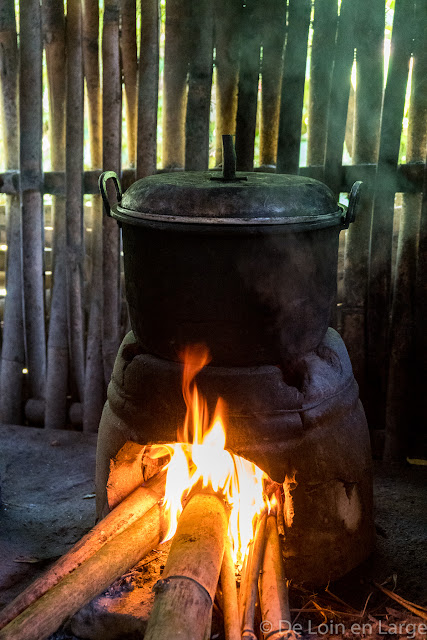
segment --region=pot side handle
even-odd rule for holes
[[[343,212],[343,228],[347,229],[351,223],[355,221],[356,216],[356,212],[360,200],[361,194],[362,181],[356,181],[353,185],[350,192],[349,197],[349,202],[348,207],[340,203],[340,207],[342,208]]]
[[[115,188],[117,197],[117,201],[120,202],[122,198],[122,192],[120,183],[119,179],[117,175],[114,171],[105,171],[100,175],[98,183],[105,209],[107,215],[111,217],[111,206],[108,198],[107,185],[107,181],[112,178]]]

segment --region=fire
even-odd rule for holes
[[[152,447],[151,456],[158,456],[164,454],[166,448],[172,456],[167,468],[165,499],[165,506],[169,514],[171,523],[165,541],[173,537],[176,530],[178,520],[186,500],[193,489],[197,486],[222,495],[230,507],[229,534],[235,562],[240,564],[243,560],[250,541],[253,537],[253,526],[257,515],[268,506],[268,501],[264,493],[264,480],[269,477],[253,463],[226,450],[225,406],[221,398],[219,398],[211,421],[209,417],[206,399],[201,394],[195,382],[195,376],[209,361],[209,355],[206,349],[198,346],[186,350],[183,356],[184,367],[183,376],[183,394],[187,409],[184,425],[178,432],[178,443]]]

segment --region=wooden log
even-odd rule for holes
[[[330,97],[328,111],[327,135],[325,153],[325,169],[324,180],[337,196],[339,195],[339,177],[341,169],[351,82],[351,75],[354,59],[355,37],[354,28],[357,5],[356,0],[343,0],[341,4],[338,26],[333,70],[332,71]]]
[[[276,516],[272,511],[267,518],[266,529],[266,538],[262,569],[259,581],[260,600],[262,620],[270,622],[270,630],[263,635],[273,640],[278,640],[283,637],[283,631],[291,631],[291,616],[289,606],[288,590],[285,576],[282,551],[277,526]]]
[[[360,9],[356,16],[356,83],[353,163],[369,162],[373,164],[377,161],[383,90],[384,58],[383,49],[384,43],[385,9],[383,0],[360,0]],[[342,311],[342,334],[351,358],[354,374],[359,385],[362,400],[367,404],[366,390],[366,307],[369,261],[369,249],[372,214],[373,188],[365,182],[355,222],[348,228],[345,246],[344,261],[344,294]]]
[[[284,536],[285,534],[284,507],[284,502],[282,492],[282,488],[277,489],[275,493],[277,501],[276,515],[277,527],[279,536]]]
[[[262,68],[261,116],[260,123],[260,165],[276,165],[279,123],[281,88],[283,68],[283,59],[286,30],[286,4],[281,0],[274,0],[265,4],[265,10],[264,19],[261,25],[262,33],[262,45],[263,49]]]
[[[309,96],[307,158],[307,165],[320,165],[324,164],[331,80],[335,49],[335,43],[338,15],[338,0],[315,0],[314,6],[313,36],[310,63],[310,73]]]
[[[102,280],[103,258],[103,226],[102,222],[103,210],[100,194],[92,196],[91,219],[92,234],[91,243],[91,262],[90,303],[86,352],[86,369],[83,408],[83,430],[87,432],[95,432],[98,428],[105,398],[105,387],[102,351],[103,319],[103,289]],[[102,107],[100,87],[99,58],[99,3],[95,0],[85,0],[83,6],[83,53],[84,73],[86,81],[88,104],[89,137],[91,156],[91,165],[94,169],[102,166]]]
[[[59,628],[61,624],[97,595],[107,588],[115,579],[138,563],[142,558],[160,543],[167,529],[167,525],[163,507],[156,503],[150,510],[119,534],[110,540],[93,555],[32,604],[0,631],[0,640],[44,640]]]
[[[304,92],[308,38],[311,10],[311,0],[290,0],[288,11],[288,32],[282,83],[277,158],[277,173],[298,173],[299,163]]]
[[[213,60],[213,6],[210,0],[198,0],[191,5],[190,31],[191,35],[191,48],[198,54],[190,56],[185,132],[185,170],[207,170],[209,165],[209,138],[210,112]]]
[[[122,116],[119,33],[119,0],[107,0],[105,3],[102,40],[103,78],[102,106],[103,112],[103,169],[113,170],[120,175],[121,157],[121,128]],[[105,383],[108,384],[119,345],[119,314],[120,304],[119,281],[119,232],[117,224],[114,219],[104,216],[103,221],[103,340],[102,344],[103,354]]]
[[[136,153],[137,119],[138,114],[137,107],[137,100],[138,96],[137,85],[138,68],[137,53],[136,26],[136,0],[121,0],[121,13],[123,17],[121,28],[121,59],[123,71],[124,94],[127,140],[128,162],[130,167],[136,167]]]
[[[22,222],[24,317],[26,339],[28,378],[31,397],[44,398],[45,392],[46,364],[46,353],[43,266],[44,260],[43,231],[42,168],[42,43],[40,4],[38,0],[21,2],[20,13],[19,119]]]
[[[245,606],[249,582],[247,576],[248,571],[251,564],[252,557],[253,551],[253,540],[250,540],[246,554],[244,558],[240,576],[239,597],[238,606],[239,604],[239,619],[240,629],[242,628],[243,624],[245,610]]]
[[[66,205],[64,196],[54,196],[52,200],[52,217],[54,224],[53,255],[53,277],[48,338],[45,419],[45,428],[66,428],[66,409],[68,386],[68,333],[67,310],[66,245]],[[42,6],[42,18],[49,89],[49,123],[51,162],[53,171],[65,171],[65,108],[66,76],[63,71],[66,65],[64,8],[62,2],[57,0],[46,0]]]
[[[225,640],[241,640],[239,610],[238,605],[236,581],[235,571],[235,567],[231,552],[231,545],[229,537],[227,536],[222,565],[221,570],[221,582],[223,606],[222,609],[224,620],[224,626]]]
[[[394,204],[396,185],[396,169],[398,160],[407,81],[412,44],[413,11],[414,5],[413,0],[398,0],[395,5],[391,50],[382,113],[378,161],[371,231],[367,319],[367,338],[368,344],[367,383],[375,392],[375,403],[371,403],[370,422],[374,428],[384,428],[389,346],[389,319],[391,296],[391,263]]]
[[[145,640],[168,640],[173,637],[181,637],[190,640],[203,640],[209,620],[222,563],[228,526],[228,517],[227,508],[223,500],[215,495],[196,494],[189,501],[181,514],[162,578],[157,584],[154,604],[145,635]]]
[[[25,364],[24,334],[22,296],[22,256],[21,211],[19,194],[6,197],[7,238],[8,251],[7,256],[7,275],[6,282],[7,294],[4,304],[3,328],[0,370],[0,422],[12,424],[20,424],[22,420],[22,370]],[[17,93],[18,89],[18,55],[15,10],[13,0],[1,3],[0,10],[0,78],[1,91],[0,106],[6,168],[10,170],[19,168],[18,111]]]
[[[67,576],[96,554],[100,549],[116,536],[124,532],[139,519],[143,517],[164,496],[165,482],[165,472],[161,472],[151,479],[143,486],[138,488],[123,501],[90,531],[49,569],[0,612],[0,629],[2,629],[29,607],[62,581]],[[80,588],[76,582],[76,590]]]
[[[222,161],[222,134],[234,135],[236,124],[238,78],[239,68],[239,31],[236,27],[239,16],[239,0],[219,0],[215,5],[215,46],[216,50],[215,63],[216,74],[215,79],[216,111],[216,150],[215,154],[216,164],[220,165]]]
[[[265,537],[267,514],[264,512],[260,517],[254,540],[252,556],[246,572],[245,580],[247,583],[245,590],[243,622],[242,629],[242,639],[245,638],[252,640],[256,640],[256,636],[254,628],[254,624],[255,608],[258,597],[258,581],[263,559],[265,544]]]
[[[166,4],[165,29],[165,43],[163,89],[163,133],[162,144],[163,166],[168,169],[183,168],[185,160],[185,127],[187,78],[189,58],[190,54],[188,44],[189,40],[188,27],[190,8],[190,0],[168,0]]]
[[[408,447],[413,439],[413,433],[421,428],[408,429],[408,425],[417,425],[417,416],[413,409],[419,396],[415,391],[417,377],[415,363],[415,305],[417,266],[417,239],[419,231],[422,200],[421,194],[403,194],[402,201],[391,314],[390,335],[390,352],[386,412],[386,426],[384,459],[388,461],[404,461],[409,453]],[[413,52],[413,63],[406,156],[409,161],[424,161],[427,147],[427,97],[425,89],[425,80],[427,72],[427,47],[425,39],[425,30],[427,26],[427,7],[417,3],[415,18],[416,31]]]
[[[237,171],[252,171],[254,163],[254,148],[256,128],[257,103],[260,67],[260,55],[261,37],[259,29],[260,18],[256,0],[249,0],[241,7],[239,24],[240,36],[240,58],[238,92],[238,101],[236,119],[236,132],[235,145],[237,161]]]
[[[66,228],[67,262],[68,314],[68,323],[71,371],[76,388],[79,400],[83,402],[84,392],[85,366],[83,301],[83,182],[82,176],[83,166],[83,145],[84,123],[83,86],[82,27],[81,0],[70,0],[67,6],[67,87],[66,110]]]
[[[141,28],[138,97],[138,132],[136,177],[139,179],[156,173],[157,165],[157,120],[159,73],[159,3],[155,0],[151,0],[141,3]]]

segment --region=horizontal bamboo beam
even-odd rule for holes
[[[395,191],[405,193],[421,193],[423,189],[423,182],[424,162],[413,162],[397,166]],[[349,192],[353,183],[357,180],[361,180],[369,185],[374,185],[376,170],[376,164],[370,163],[362,163],[355,165],[344,165],[341,170],[340,192]],[[44,193],[54,195],[65,195],[65,173],[58,171],[44,172],[41,181],[41,189]],[[19,171],[6,171],[0,173],[0,193],[12,195],[19,193]],[[84,172],[84,194],[99,194],[98,180],[102,170],[90,170]],[[306,167],[300,167],[299,174],[322,181],[323,168],[320,164]],[[121,174],[122,187],[125,191],[135,180],[135,169],[125,169]],[[158,173],[164,173],[161,169]],[[260,170],[255,167],[255,171]]]

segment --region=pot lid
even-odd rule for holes
[[[360,183],[353,185],[348,209],[337,203],[333,193],[325,184],[311,178],[293,175],[254,172],[250,173],[237,173],[232,136],[224,134],[223,173],[216,171],[163,173],[147,177],[137,181],[122,195],[118,177],[114,172],[107,171],[100,176],[100,187],[107,213],[122,222],[139,225],[164,226],[183,229],[196,225],[205,229],[219,228],[255,230],[260,227],[278,228],[283,225],[291,225],[293,230],[306,230],[339,225],[345,229],[354,218]],[[109,178],[113,179],[118,199],[117,204],[111,208],[108,198],[106,184]]]
[[[222,181],[217,170],[206,172],[188,172],[160,174],[144,178],[134,183],[123,195],[121,200],[115,208],[116,217],[130,217],[142,220],[164,222],[199,224],[250,225],[310,223],[322,223],[337,224],[343,216],[343,210],[338,206],[331,190],[321,182],[309,178],[292,175],[259,173],[237,174],[233,181]]]

